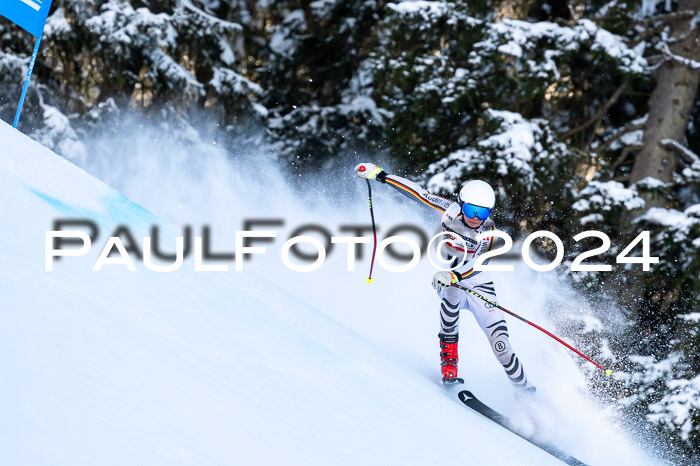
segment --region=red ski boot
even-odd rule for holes
[[[441,353],[440,352],[441,362],[441,370],[443,378],[442,380],[443,384],[454,383],[464,383],[462,378],[458,378],[458,335],[447,335],[439,333]]]

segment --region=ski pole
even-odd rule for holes
[[[499,305],[493,301],[474,291],[458,284],[452,284],[457,288],[469,293],[478,298],[530,325],[543,332],[568,348],[580,356],[604,371],[607,376],[611,376],[612,370],[606,369],[602,366],[591,359],[556,336],[545,329],[533,323],[511,311]]]
[[[372,226],[374,238],[374,243],[372,256],[370,269],[369,276],[367,279],[367,283],[372,283],[372,274],[376,251],[377,245],[377,239],[375,222],[373,213],[371,185],[368,179],[364,179],[367,183],[369,194],[369,205],[372,223]]]

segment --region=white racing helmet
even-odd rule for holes
[[[459,192],[459,203],[463,213],[466,218],[477,218],[483,221],[488,218],[495,204],[495,193],[491,186],[486,182],[479,180],[473,180],[466,183]]]

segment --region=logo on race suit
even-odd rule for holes
[[[446,199],[443,198],[435,195],[433,195],[427,194],[422,197],[428,201],[435,204],[439,204]]]
[[[506,350],[506,346],[504,342],[502,341],[497,341],[494,345],[495,350],[500,353],[504,352]]]
[[[484,305],[485,308],[488,309],[492,309],[493,307],[493,305],[487,302],[485,302]]]
[[[477,241],[467,236],[462,235],[455,231],[449,227],[443,222],[442,221],[442,226],[443,230],[446,234],[448,233],[450,234],[459,236],[466,244],[468,248],[472,248],[476,246],[478,243]]]

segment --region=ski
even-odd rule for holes
[[[587,465],[559,449],[549,444],[538,441],[520,432],[507,417],[494,410],[479,400],[469,390],[461,390],[458,395],[459,400],[468,407],[480,414],[488,418],[532,444],[540,448],[565,463],[572,466],[585,466]]]
[[[442,381],[443,385],[463,384],[464,384],[464,380],[461,378],[443,378]]]

